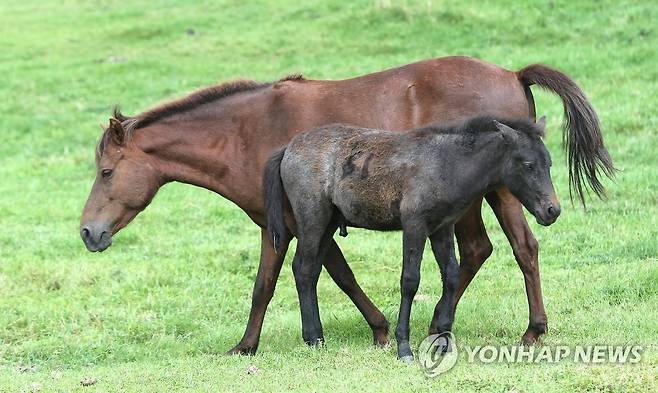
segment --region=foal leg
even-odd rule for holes
[[[332,278],[339,287],[353,302],[362,314],[371,328],[373,333],[373,340],[375,345],[382,346],[388,344],[388,336],[389,324],[385,317],[366,295],[358,284],[340,249],[333,239],[329,238],[329,246],[323,263],[326,269]]]
[[[243,337],[238,344],[225,354],[230,355],[252,355],[256,353],[267,307],[273,296],[276,284],[289,244],[289,239],[281,243],[282,250],[279,254],[275,253],[268,236],[265,230],[261,230],[261,253],[258,271],[253,289],[252,302],[249,318]],[[357,283],[351,270],[337,245],[332,239],[323,263],[332,278],[336,283],[350,298],[361,312],[373,331],[374,344],[381,346],[386,345],[388,341],[388,332],[389,324],[385,317],[370,300]]]
[[[420,280],[420,266],[425,245],[426,236],[419,231],[404,230],[403,235],[403,266],[400,283],[401,291],[401,299],[398,319],[396,331],[396,335],[399,359],[405,362],[409,362],[413,361],[413,355],[409,343],[410,328],[409,323],[412,302],[418,288]]]
[[[456,239],[458,244],[460,256],[459,269],[459,280],[455,295],[453,310],[453,316],[458,303],[470,283],[483,264],[493,251],[493,247],[485,229],[481,214],[481,210],[482,198],[475,201],[457,222],[454,229]],[[437,309],[435,309],[435,314],[429,328],[429,335],[434,334],[441,333],[441,331],[437,331],[439,323],[438,319]]]
[[[322,266],[322,261],[330,244],[330,240],[337,227],[335,223],[331,221],[331,212],[326,212],[317,210],[316,220],[305,220],[305,227],[299,229],[297,250],[293,262],[293,269],[300,305],[302,321],[302,338],[309,345],[321,344],[324,340],[322,326],[320,318],[317,296],[317,284]]]
[[[493,193],[487,195],[487,199],[511,245],[516,260],[524,276],[529,308],[529,325],[522,338],[522,342],[527,345],[531,345],[537,342],[539,336],[547,331],[547,318],[544,307],[542,295],[538,261],[538,243],[530,229],[523,213],[523,206],[506,188],[502,188]]]
[[[430,238],[432,249],[436,260],[439,265],[443,284],[442,295],[435,308],[434,315],[429,330],[429,334],[436,334],[451,331],[454,319],[454,311],[456,298],[455,294],[459,280],[460,274],[460,267],[457,263],[454,247],[454,230],[452,225],[448,228],[443,228],[432,234]]]
[[[236,346],[227,352],[227,355],[241,354],[246,355],[251,355],[256,353],[258,346],[264,318],[267,307],[272,297],[276,284],[285,256],[289,244],[289,240],[282,241],[281,246],[281,251],[279,254],[275,253],[265,229],[261,229],[261,250],[260,261],[257,275],[253,290],[251,308],[249,318],[246,329],[242,338]]]

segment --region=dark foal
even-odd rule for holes
[[[420,265],[426,240],[429,236],[434,255],[439,266],[443,283],[443,293],[436,307],[431,329],[440,332],[451,331],[453,322],[456,290],[459,282],[459,271],[453,243],[454,225],[475,199],[500,186],[505,186],[536,218],[541,225],[550,225],[557,219],[560,209],[550,177],[551,159],[542,141],[544,121],[506,120],[502,123],[487,117],[480,117],[450,126],[432,126],[415,130],[405,134],[340,125],[326,126],[295,137],[288,146],[274,154],[266,165],[263,183],[269,231],[276,251],[288,235],[284,220],[285,198],[289,200],[295,218],[298,241],[293,267],[301,309],[304,341],[313,344],[324,340],[317,302],[316,285],[325,255],[336,229],[343,225],[384,231],[401,229],[403,233],[403,266],[401,278],[401,300],[396,334],[399,358],[406,361],[414,359],[409,343],[409,321],[411,306],[420,281]]]

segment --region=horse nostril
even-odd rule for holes
[[[553,206],[549,206],[548,210],[548,214],[552,217],[554,218],[560,215],[560,209]]]
[[[81,237],[85,240],[89,238],[90,236],[90,230],[86,227],[85,227],[81,229]]]

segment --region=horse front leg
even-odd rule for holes
[[[523,205],[505,188],[500,188],[494,193],[488,194],[486,197],[511,245],[516,260],[524,276],[526,290],[529,307],[529,322],[528,327],[522,338],[523,344],[530,345],[536,343],[541,335],[547,332],[547,317],[544,308],[539,270],[538,255],[538,243],[529,227],[523,212]]]
[[[442,284],[442,295],[435,308],[434,315],[429,330],[430,334],[437,334],[451,331],[454,320],[454,312],[456,299],[455,295],[459,281],[460,273],[460,267],[457,262],[454,247],[454,228],[451,224],[448,228],[443,228],[430,235],[430,239],[433,252],[440,269]]]
[[[401,298],[396,333],[398,354],[398,358],[404,362],[413,362],[413,356],[409,343],[410,329],[409,322],[412,303],[420,282],[420,267],[426,239],[425,234],[418,231],[405,229],[403,233],[403,264],[400,282],[401,294]]]
[[[460,271],[459,284],[455,296],[455,308],[468,286],[483,264],[493,251],[493,247],[487,233],[482,218],[481,213],[482,197],[475,201],[458,221],[455,225],[455,233],[457,240],[460,258]]]
[[[339,287],[353,302],[362,314],[371,328],[373,333],[373,340],[375,345],[384,346],[388,344],[388,336],[389,324],[385,317],[363,291],[357,282],[339,247],[333,239],[329,239],[329,247],[323,262],[326,269],[332,278]]]
[[[248,322],[243,336],[239,343],[233,348],[227,352],[227,355],[241,354],[242,355],[252,355],[256,353],[258,346],[265,314],[269,303],[272,298],[289,243],[289,240],[282,241],[280,254],[275,253],[273,247],[265,229],[261,229],[261,253],[258,271],[254,285],[252,297],[252,303]]]

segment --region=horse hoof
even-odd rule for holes
[[[385,349],[390,348],[390,341],[387,339],[382,340],[378,340],[376,339],[373,344],[377,347],[380,348]]]
[[[527,346],[538,345],[540,344],[541,336],[548,332],[548,325],[545,319],[537,322],[531,322],[522,337],[522,344]]]
[[[413,355],[406,355],[399,358],[400,361],[405,364],[409,364],[413,363],[414,359]]]
[[[255,355],[257,350],[257,347],[249,347],[238,345],[233,348],[225,353],[226,356],[232,356],[236,355],[247,356]]]
[[[386,322],[384,327],[382,328],[377,329],[373,329],[373,344],[381,348],[385,348],[389,346],[388,331],[388,322]]]
[[[521,340],[521,344],[525,346],[531,346],[539,344],[539,336],[536,332],[528,330],[522,337]]]

